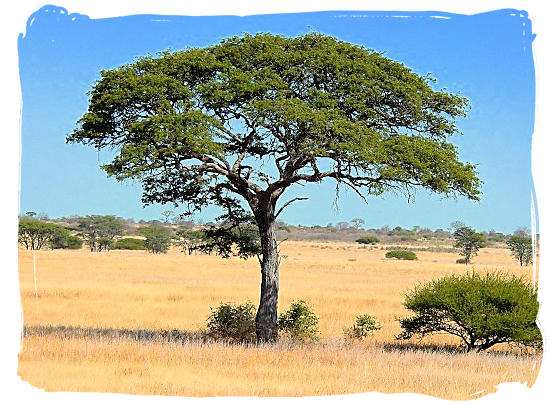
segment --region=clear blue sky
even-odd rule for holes
[[[334,209],[334,182],[300,188],[287,196],[309,196],[310,200],[292,205],[280,218],[290,223],[307,225],[333,223],[359,217],[366,221],[366,227],[392,226],[446,228],[452,220],[460,220],[479,229],[511,232],[520,226],[530,226],[530,207],[533,185],[531,173],[531,138],[534,124],[535,78],[531,44],[533,39],[530,21],[523,11],[505,10],[471,16],[440,13],[370,12],[348,11],[233,17],[133,16],[96,20],[49,5],[29,17],[26,35],[19,38],[20,73],[23,101],[20,211],[45,212],[51,217],[92,214],[113,214],[138,220],[157,218],[171,206],[141,207],[139,183],[118,183],[99,169],[99,163],[107,162],[108,155],[80,145],[65,145],[65,138],[87,107],[87,94],[101,69],[115,68],[140,56],[164,50],[216,44],[224,37],[246,33],[268,32],[290,36],[316,31],[384,52],[389,57],[405,64],[420,74],[431,73],[438,81],[437,85],[467,97],[471,103],[470,115],[457,123],[463,134],[449,139],[458,146],[462,160],[478,164],[478,171],[484,183],[482,202],[471,202],[463,198],[449,199],[419,191],[413,204],[407,202],[406,198],[392,194],[370,198],[367,205],[351,192],[341,191],[337,210]],[[214,210],[210,209],[194,217],[210,221],[215,215]]]

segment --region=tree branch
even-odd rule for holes
[[[275,215],[275,217],[276,219],[283,210],[285,208],[291,204],[296,201],[306,200],[310,198],[304,197],[297,197],[288,201],[281,206],[278,210]]]

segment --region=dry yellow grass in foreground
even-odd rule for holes
[[[204,325],[210,308],[224,301],[257,303],[260,276],[257,262],[200,255],[188,256],[175,251],[157,257],[145,252],[117,251],[93,254],[86,251],[36,251],[37,292],[34,288],[32,252],[20,251],[19,259],[21,292],[25,327],[53,326],[51,333],[31,334],[24,338],[19,368],[21,378],[49,391],[100,391],[140,394],[174,394],[190,396],[237,395],[289,396],[373,392],[415,392],[451,399],[465,399],[482,390],[490,393],[499,382],[518,381],[534,384],[540,363],[540,354],[518,355],[505,346],[497,347],[488,353],[480,354],[428,349],[428,344],[459,344],[453,337],[437,336],[416,344],[426,349],[406,349],[393,338],[400,330],[396,318],[407,314],[401,305],[404,291],[419,282],[466,269],[464,265],[455,264],[456,254],[418,252],[418,263],[383,259],[385,251],[346,243],[284,242],[282,248],[280,310],[286,309],[291,301],[302,299],[310,304],[320,319],[321,343],[309,346],[290,346],[284,343],[271,347],[249,347],[197,342],[171,342],[163,337],[135,340],[127,336],[135,330],[166,330],[195,331]],[[475,260],[475,271],[502,270],[532,278],[532,267],[520,268],[505,249],[483,249]],[[351,325],[356,316],[365,313],[373,314],[384,328],[364,343],[344,344],[342,328]],[[79,327],[84,336],[64,335],[61,327]]]

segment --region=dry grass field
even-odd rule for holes
[[[460,343],[454,337],[440,336],[405,343],[394,341],[400,330],[396,317],[408,314],[401,306],[404,291],[423,281],[473,268],[477,271],[501,270],[533,278],[533,267],[521,268],[505,249],[484,248],[469,266],[455,264],[457,255],[452,253],[417,252],[419,261],[397,261],[384,258],[385,250],[350,243],[288,242],[281,244],[280,310],[285,310],[293,300],[306,300],[319,317],[321,341],[312,345],[297,346],[283,341],[274,346],[244,346],[202,342],[192,337],[203,326],[211,308],[222,302],[258,302],[260,274],[257,260],[225,259],[206,255],[189,256],[174,250],[159,256],[140,251],[114,251],[103,253],[64,250],[35,252],[36,288],[33,273],[33,252],[19,250],[20,287],[26,333],[19,358],[19,374],[23,380],[47,391],[93,391],[138,394],[201,396],[235,395],[294,396],[357,393],[375,391],[387,393],[414,392],[449,399],[476,398],[493,391],[499,382],[518,381],[533,385],[542,359],[540,354],[515,350],[505,345],[496,347],[485,353],[461,353],[451,347]],[[379,319],[382,329],[363,342],[348,343],[344,340],[342,329],[352,324],[356,316],[367,312]]]

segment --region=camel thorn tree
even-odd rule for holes
[[[218,45],[162,53],[155,57],[144,57],[115,69],[103,71],[91,91],[88,109],[66,141],[91,145],[98,149],[110,148],[116,151],[112,161],[101,168],[118,180],[137,179],[143,184],[142,203],[185,204],[189,212],[214,204],[226,212],[218,219],[224,223],[210,239],[237,244],[232,251],[245,256],[256,253],[249,243],[240,242],[238,229],[244,226],[256,225],[260,238],[261,293],[256,319],[257,340],[261,342],[276,342],[279,271],[275,218],[292,202],[277,205],[285,191],[296,184],[315,183],[331,179],[352,189],[363,198],[397,188],[408,195],[418,186],[444,195],[459,194],[477,201],[480,183],[474,165],[460,162],[457,150],[446,138],[457,131],[454,119],[464,115],[468,104],[466,98],[431,88],[434,79],[417,75],[408,68],[373,51],[316,32],[294,38],[265,34],[226,38]]]

